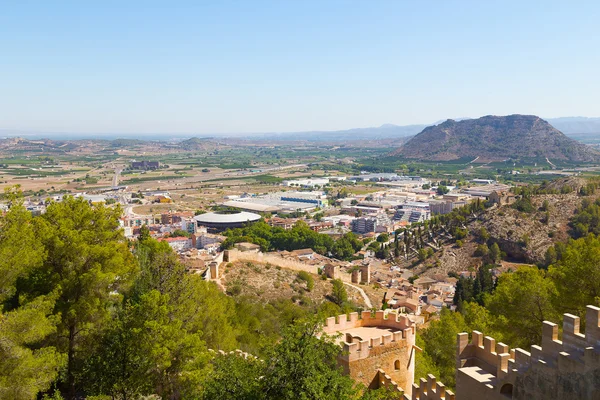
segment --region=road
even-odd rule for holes
[[[122,169],[115,168],[115,172],[112,183],[113,188],[118,186],[120,173],[122,172]]]
[[[349,283],[345,282],[343,282],[344,284],[353,288],[357,290],[361,295],[368,309],[372,309],[373,307],[372,303],[370,299],[366,294],[363,289],[359,287]]]

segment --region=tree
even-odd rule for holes
[[[58,376],[59,369],[63,367],[65,360],[55,347],[49,345],[39,346],[56,333],[56,321],[51,315],[55,301],[55,294],[32,296],[21,295],[17,281],[23,279],[33,270],[42,266],[45,260],[44,250],[36,235],[37,229],[30,212],[23,207],[21,191],[18,186],[5,189],[5,196],[10,204],[10,209],[5,215],[0,217],[0,397],[21,400],[36,399],[38,392],[47,391]]]
[[[159,394],[163,399],[198,398],[207,372],[208,353],[199,333],[192,333],[186,329],[184,321],[176,317],[173,309],[169,302],[169,296],[160,294],[156,289],[142,295],[138,302],[126,304],[119,316],[99,338],[95,354],[86,360],[86,383],[91,394],[108,394],[121,399],[134,398],[144,395]]]
[[[260,378],[264,373],[264,362],[258,359],[252,357],[246,358],[238,354],[232,354],[216,355],[211,362],[212,366],[212,370],[204,384],[204,388],[203,399],[209,400],[222,398],[225,399],[234,399],[257,400],[264,398],[263,390],[262,386],[264,381]]]
[[[447,187],[443,185],[439,185],[437,188],[436,193],[439,195],[443,195],[448,193],[449,191],[448,187]]]
[[[162,295],[167,295],[173,315],[185,322],[184,326],[186,330],[192,333],[199,333],[202,340],[206,342],[207,346],[216,350],[233,350],[236,346],[235,332],[232,322],[235,318],[233,300],[222,293],[214,283],[204,281],[197,275],[187,273],[184,265],[178,262],[176,255],[166,243],[151,239],[144,242],[140,242],[136,245],[135,254],[140,266],[141,273],[135,283],[132,293],[132,298],[137,299],[146,293],[156,290]]]
[[[48,390],[57,377],[59,370],[64,364],[65,359],[56,350],[52,345],[39,348],[39,343],[43,343],[47,337],[55,333],[57,328],[49,316],[54,305],[53,299],[41,296],[16,310],[0,314],[0,396],[7,399],[24,400],[35,400],[39,392]]]
[[[546,278],[546,272],[535,267],[524,266],[511,273],[505,273],[499,277],[498,284],[493,294],[486,299],[485,303],[491,314],[497,316],[496,328],[502,335],[504,339],[514,347],[527,348],[532,345],[541,342],[541,328],[543,321],[558,321],[559,315],[552,304],[557,292],[553,281]]]
[[[571,313],[575,315],[585,315],[585,307],[590,304],[599,306],[600,300],[600,238],[590,233],[587,237],[571,241],[562,252],[560,259],[549,271],[550,275],[558,290],[558,299],[557,304],[561,311]]]
[[[490,260],[494,263],[496,263],[501,260],[502,254],[502,253],[497,243],[493,243],[493,244],[489,249],[489,256]]]
[[[487,245],[483,244],[479,245],[478,245],[475,251],[474,255],[477,256],[484,257],[488,255],[489,253],[489,249]]]
[[[337,356],[340,350],[333,337],[324,336],[318,339],[317,335],[321,330],[323,326],[314,319],[305,321],[284,329],[281,341],[268,351],[263,377],[265,398],[286,400],[307,399],[348,399],[356,396],[353,382],[350,377],[344,375],[337,363]]]
[[[232,399],[265,400],[269,399],[344,400],[348,399],[363,400],[391,400],[397,398],[397,394],[385,389],[369,390],[360,385],[356,385],[350,377],[344,374],[336,361],[340,350],[333,337],[325,335],[318,337],[323,325],[313,317],[300,320],[295,324],[283,329],[281,340],[269,343],[268,348],[262,360],[255,359],[251,356],[246,359],[237,354],[216,355],[212,361],[212,370],[208,376],[205,384],[204,399]]]
[[[486,228],[485,227],[481,227],[479,231],[479,236],[483,244],[487,243],[488,239],[489,241],[490,236]]]
[[[67,354],[67,363],[65,375],[65,384],[69,398],[74,398],[76,393],[76,376],[80,368],[81,360],[85,358],[84,339],[94,328],[102,325],[108,317],[109,304],[118,298],[118,293],[123,293],[138,269],[128,248],[127,241],[119,227],[118,219],[121,213],[120,208],[108,208],[102,205],[91,205],[82,198],[65,197],[61,203],[52,203],[38,221],[37,232],[47,254],[47,261],[41,266],[33,270],[22,288],[31,295],[42,295],[57,294],[53,313],[60,316],[57,333],[52,337],[57,348]]]
[[[543,211],[548,212],[550,209],[550,205],[547,199],[546,199],[542,202],[541,211]]]
[[[314,280],[313,276],[309,273],[305,271],[300,271],[297,275],[298,280],[300,280],[306,282],[306,288],[309,292],[313,290],[314,288]]]
[[[150,238],[150,231],[148,226],[144,224],[144,225],[141,226],[138,240],[140,241],[144,241]]]
[[[188,237],[188,239],[191,235],[190,233],[184,230],[180,229],[177,229],[170,233],[171,238],[172,237]]]
[[[463,316],[459,313],[453,312],[443,307],[438,321],[432,321],[429,327],[422,332],[422,336],[425,347],[424,351],[431,360],[439,369],[439,380],[451,387],[455,386],[456,345],[456,338],[458,333],[463,332],[468,332],[469,328],[465,322]]]
[[[347,291],[343,282],[339,279],[333,279],[332,282],[332,291],[331,298],[332,296],[332,301],[340,307],[343,307],[347,303],[348,299]]]
[[[390,239],[388,234],[386,233],[381,233],[377,238],[377,242],[384,243],[388,242]]]

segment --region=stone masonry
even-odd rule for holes
[[[391,312],[386,316],[384,311],[377,311],[374,316],[368,311],[363,311],[359,320],[357,313],[328,318],[322,332],[332,335],[338,333],[342,335],[340,342],[342,352],[338,360],[344,371],[355,380],[373,389],[385,386],[393,386],[399,393],[399,399],[401,391],[410,394],[414,377],[415,356],[414,352],[415,334],[415,325],[405,316],[400,316]]]

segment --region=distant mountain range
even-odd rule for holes
[[[119,138],[153,140],[183,140],[195,137],[225,138],[230,137],[254,139],[289,140],[331,141],[348,140],[370,140],[406,138],[416,135],[429,126],[436,125],[444,121],[439,121],[433,124],[403,125],[385,124],[377,127],[357,128],[344,130],[328,131],[281,132],[213,134],[209,133],[196,135],[179,133],[168,134],[164,133],[110,133],[84,134],[57,132],[43,132],[0,129],[0,137],[21,137],[31,139],[47,138],[56,139],[115,139]],[[564,117],[546,119],[551,125],[567,135],[579,138],[595,135],[600,136],[600,118],[574,117]],[[468,118],[456,118],[457,121],[468,120]]]
[[[513,159],[545,159],[576,162],[596,162],[600,160],[600,153],[587,146],[568,137],[540,117],[529,115],[511,115],[507,116],[485,116],[478,119],[469,119],[460,121],[448,120],[440,124],[428,127],[412,138],[391,155],[408,158],[439,161],[449,161],[468,157],[482,161]]]

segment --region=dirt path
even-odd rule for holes
[[[367,307],[367,308],[372,309],[373,307],[370,299],[366,294],[362,288],[356,286],[346,282],[344,282],[344,284],[353,288],[357,290],[361,295]]]

